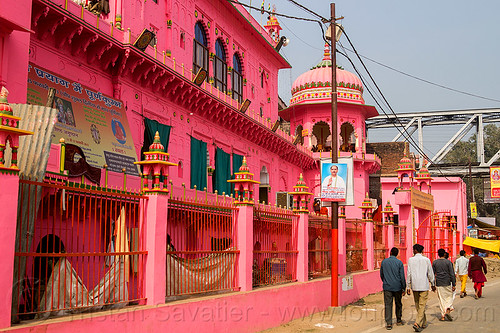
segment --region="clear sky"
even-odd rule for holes
[[[424,0],[416,1],[394,0],[337,0],[336,5],[336,17],[345,16],[341,23],[360,54],[401,71],[444,86],[500,101],[500,67],[498,63],[500,47],[500,0],[483,0],[476,2],[457,0]],[[365,63],[395,112],[437,111],[441,110],[500,107],[500,102],[482,99],[446,90],[402,75],[365,59]],[[318,24],[277,17],[283,29],[281,35],[290,38],[290,43],[280,51],[293,67],[279,72],[279,95],[289,104],[291,85],[295,79],[320,61],[323,55],[324,44]],[[436,152],[439,147],[437,141],[445,142],[453,135],[452,128],[444,130],[424,131],[425,143],[429,153]],[[287,0],[265,1],[265,9],[275,4],[278,13],[310,18],[315,18]],[[295,0],[301,4],[328,18],[330,17],[330,0]],[[390,141],[397,131],[374,131],[370,135],[370,141]],[[339,54],[336,62],[345,69],[354,72],[348,61]],[[252,10],[254,17],[265,24],[268,15]],[[259,8],[263,2],[258,0],[240,0],[245,3]],[[367,104],[376,105],[365,89],[364,97]],[[347,53],[361,71],[361,65],[353,53]],[[344,35],[339,42],[344,46],[350,48]]]

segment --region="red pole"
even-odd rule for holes
[[[332,148],[332,163],[338,163],[338,151],[337,106],[336,70],[336,40],[335,17],[335,4],[331,2],[331,46],[332,68],[332,74],[331,85],[332,89],[331,96],[331,110]],[[332,210],[331,215],[332,241],[332,254],[331,277],[331,307],[338,307],[338,228],[338,202],[332,202],[331,207]]]

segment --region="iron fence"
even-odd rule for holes
[[[374,223],[374,232],[373,236],[374,248],[374,269],[380,268],[381,262],[387,257],[389,252],[387,238],[387,224],[379,223]]]
[[[406,254],[406,226],[404,226],[394,225],[394,246],[399,249],[399,257],[405,265],[407,263]]]
[[[254,243],[253,286],[269,285],[294,281],[296,280],[297,256],[298,252],[297,247],[297,232],[298,216],[289,210],[264,205],[260,204],[256,204],[254,208],[254,221],[253,230]]]
[[[365,230],[364,232],[365,223],[357,220],[346,220],[346,272],[352,272],[359,271],[363,270],[367,268],[366,261],[366,249],[363,239],[364,241]]]
[[[308,251],[308,267],[309,277],[314,278],[324,276],[329,276],[331,271],[331,230],[330,221],[327,217],[309,214],[309,219],[308,234],[309,238]]]
[[[144,300],[143,262],[147,253],[144,249],[144,197],[137,194],[73,183],[51,183],[20,179],[15,256],[12,317],[22,320],[121,307]]]
[[[189,199],[173,199],[169,200],[167,231],[167,267],[166,272],[167,276],[166,295],[168,297],[238,289],[237,274],[237,258],[239,254],[236,229],[236,209],[231,198],[219,196],[216,200],[203,203],[197,200],[189,201]]]

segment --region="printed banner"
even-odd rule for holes
[[[56,93],[52,107],[58,109],[57,120],[52,137],[52,143],[58,144],[60,137],[64,138],[66,143],[77,145],[82,149],[89,164],[95,167],[102,168],[105,163],[109,171],[120,172],[125,168],[127,174],[139,176],[137,165],[132,164],[137,160],[135,148],[125,110],[122,101],[116,100],[105,95],[100,92],[50,72],[30,62],[28,70],[28,91],[27,102],[31,104],[46,105],[48,97],[48,88],[56,88]]]
[[[477,213],[477,207],[476,202],[470,202],[470,206],[471,218],[477,218],[478,214]]]
[[[321,201],[335,201],[344,202],[346,201],[347,181],[347,164],[335,163],[329,163],[323,162],[321,166]]]
[[[491,198],[500,198],[500,167],[490,167],[490,173],[491,193]]]

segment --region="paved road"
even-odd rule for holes
[[[468,333],[479,333],[500,332],[500,277],[487,281],[482,299],[474,300],[472,282],[468,283],[467,288],[469,295],[464,298],[456,298],[454,303],[455,311],[452,312],[453,322],[439,322],[440,312],[436,293],[430,292],[426,313],[429,326],[422,332],[427,333],[437,332]],[[382,293],[368,296],[363,300],[367,303],[361,306],[351,305],[345,308],[341,314],[331,312],[317,313],[311,316],[293,321],[272,329],[263,331],[269,333],[307,332],[325,332],[374,333],[388,332],[385,328]],[[390,332],[415,332],[412,328],[416,313],[413,303],[413,295],[403,297],[403,319],[407,324],[403,326],[394,326]]]

